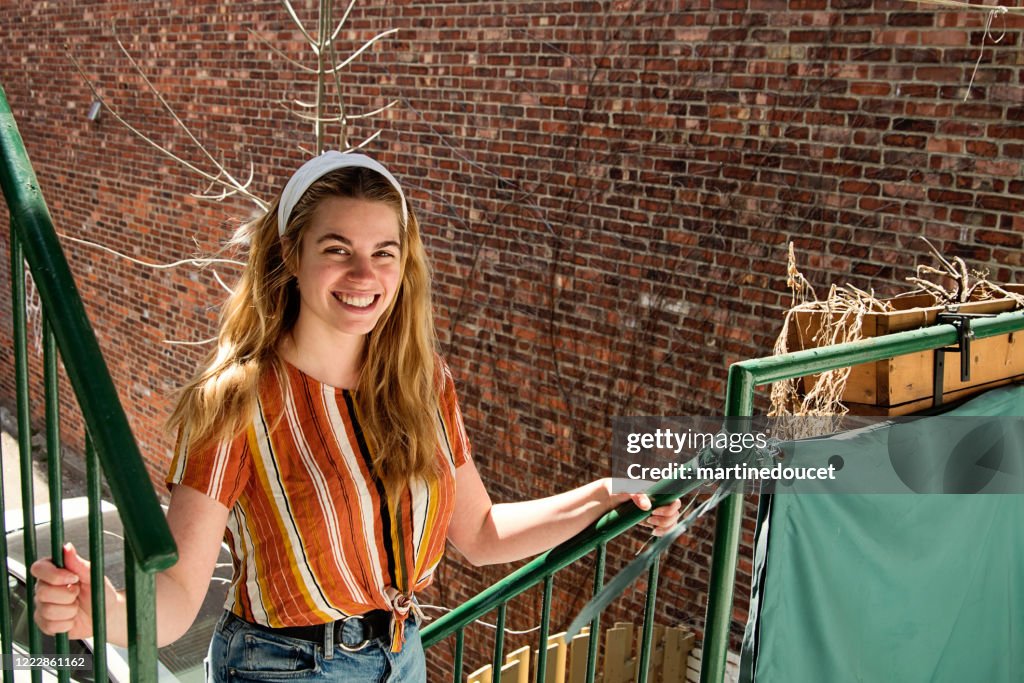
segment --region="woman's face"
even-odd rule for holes
[[[399,218],[396,210],[384,202],[340,197],[329,197],[321,202],[314,212],[309,226],[302,237],[296,274],[300,296],[298,326],[328,335],[366,335],[372,330],[393,301],[401,280],[401,258]]]

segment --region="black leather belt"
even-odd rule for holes
[[[349,651],[359,651],[375,639],[389,640],[392,613],[385,610],[374,610],[365,614],[349,616],[336,621],[317,625],[274,628],[248,622],[251,626],[268,633],[303,640],[321,645],[325,643],[326,628],[333,628],[333,643],[337,646]],[[351,621],[362,628],[359,640],[352,642],[351,635],[347,640],[343,638],[345,624]]]

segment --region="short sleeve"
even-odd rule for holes
[[[465,429],[456,394],[453,377],[447,364],[439,360],[442,371],[442,384],[439,396],[439,406],[444,429],[448,454],[456,468],[468,462],[471,456],[471,447]]]
[[[189,448],[186,430],[181,430],[178,436],[174,458],[165,480],[169,489],[178,484],[183,484],[209,496],[229,508],[233,507],[243,490],[247,481],[250,461],[248,429],[235,437],[214,442],[199,448]]]

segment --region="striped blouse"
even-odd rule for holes
[[[230,509],[225,538],[233,556],[234,576],[225,608],[247,621],[273,627],[319,624],[380,608],[398,613],[395,635],[398,649],[409,595],[428,586],[443,553],[455,499],[454,471],[471,456],[449,369],[444,364],[438,424],[441,474],[434,483],[414,482],[398,499],[389,499],[381,483],[372,474],[371,456],[358,423],[352,392],[323,384],[283,361],[261,378],[254,418],[241,435],[191,452],[180,437],[167,479],[168,485],[183,484],[212,497]],[[404,610],[396,606],[396,598],[405,604]]]

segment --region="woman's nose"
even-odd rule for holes
[[[370,259],[361,256],[357,256],[350,260],[350,267],[347,276],[350,280],[354,280],[358,281],[372,279],[372,268]]]

